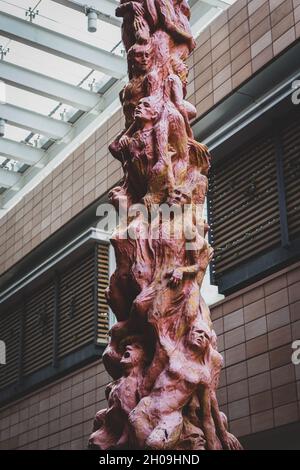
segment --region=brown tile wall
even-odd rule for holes
[[[196,105],[199,115],[204,113],[239,86],[274,57],[300,37],[300,0],[237,0],[230,8],[221,15],[207,28],[200,35],[197,48],[189,59],[190,71],[189,99]],[[110,119],[34,189],[28,194],[0,220],[0,273],[7,270],[101,195],[121,178],[120,164],[110,156],[106,146],[123,127],[123,119],[120,110]]]
[[[226,299],[212,308],[212,317],[219,340],[219,348],[225,359],[225,366],[222,372],[218,394],[222,410],[228,415],[231,431],[239,436],[247,435],[300,420],[300,366],[293,365],[291,359],[293,351],[291,347],[293,341],[300,340],[300,262]]]
[[[240,437],[298,421],[300,417],[300,365],[294,366],[291,361],[291,345],[294,340],[300,340],[300,263],[265,279],[215,305],[211,310],[212,317],[219,340],[219,349],[225,358],[225,366],[222,372],[218,394],[221,409],[228,415],[231,431]],[[105,387],[110,380],[101,362],[97,362],[78,371],[0,410],[0,449],[85,449],[96,411],[106,406]]]
[[[193,81],[189,89],[193,93],[192,100],[196,106],[199,115],[204,113],[239,86],[297,39],[300,37],[299,0],[237,0],[229,9],[225,11],[200,35],[197,48],[193,53],[191,59]]]
[[[110,380],[100,360],[98,362],[62,379],[39,391],[32,394],[10,406],[0,410],[0,449],[30,449],[34,450],[47,449],[83,449],[87,447],[88,437],[91,432],[95,413],[106,406],[105,393],[105,386]]]

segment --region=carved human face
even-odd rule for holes
[[[144,99],[141,99],[135,111],[134,117],[139,120],[145,123],[148,122],[154,122],[157,116],[157,112],[154,108],[153,103],[151,103],[151,99],[147,98],[142,98]]]
[[[207,349],[209,345],[210,341],[210,337],[206,329],[204,329],[200,324],[196,324],[194,325],[193,325],[189,333],[188,338],[188,342],[190,346],[194,349],[196,349],[200,352],[205,352]]]
[[[151,50],[146,45],[145,47],[141,46],[134,51],[133,55],[133,59],[134,67],[137,71],[146,73],[150,70],[152,54],[151,55]]]
[[[118,210],[122,208],[127,208],[127,207],[129,203],[128,197],[125,191],[122,187],[119,186],[114,188],[109,192],[108,196],[110,201],[114,207]]]
[[[205,450],[205,443],[206,443],[205,439],[201,430],[192,425],[190,425],[190,429],[185,430],[185,429],[180,441],[179,442],[179,450]]]
[[[141,365],[144,361],[144,352],[141,345],[137,343],[133,343],[135,344],[131,344],[127,345],[124,353],[121,359],[121,364],[124,368],[129,369],[131,369],[138,365]]]
[[[190,8],[188,2],[185,0],[173,0],[173,5],[179,7],[184,15],[190,19]]]
[[[191,201],[191,196],[181,189],[177,188],[176,187],[170,195],[169,194],[168,203],[170,205],[180,205],[189,204]]]

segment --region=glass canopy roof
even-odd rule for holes
[[[42,163],[57,158],[57,164],[70,154],[70,143],[62,144],[65,136],[72,132],[72,143],[84,141],[119,106],[118,93],[126,79],[126,67],[119,20],[114,17],[114,10],[118,4],[118,0],[0,0],[0,119],[4,119],[5,131],[4,136],[0,138],[0,216],[7,212],[15,203],[45,176],[44,171],[34,171],[28,184],[28,172],[37,166],[41,169],[46,165]],[[195,35],[235,0],[190,0],[193,21],[192,26]],[[98,12],[97,31],[93,33],[88,32],[85,8],[90,5]],[[27,145],[24,159],[22,152]],[[25,172],[27,178],[23,181]]]

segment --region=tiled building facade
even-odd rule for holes
[[[300,338],[300,265],[294,262],[288,266],[258,280],[228,296],[211,309],[213,322],[219,337],[219,348],[224,356],[225,364],[218,393],[221,407],[228,414],[231,431],[244,440],[246,446],[251,446],[251,436],[298,423],[300,418],[300,367],[291,364],[292,342]],[[239,93],[240,87],[298,42],[300,35],[300,0],[238,0],[199,35],[197,47],[189,60],[190,67],[189,100],[196,105],[198,113],[197,123],[230,96]],[[105,194],[122,176],[121,166],[108,152],[108,145],[124,126],[120,110],[2,218],[0,244],[1,272],[8,272],[35,249]],[[80,449],[85,447],[95,412],[106,405],[104,391],[109,378],[102,365],[100,359],[7,405],[0,409],[0,448],[45,449],[49,448]]]

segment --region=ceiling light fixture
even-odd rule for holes
[[[98,14],[94,7],[85,7],[85,13],[88,19],[88,31],[91,32],[96,32],[97,30],[97,26]]]
[[[4,119],[0,118],[0,137],[4,137],[5,133],[5,127],[6,121]]]
[[[5,82],[4,82],[0,80],[0,104],[5,104],[6,102],[6,86]]]
[[[29,17],[29,21],[32,22],[33,22],[33,21],[38,14],[39,16],[39,10],[35,10],[34,8],[29,7],[27,11],[26,9],[25,15],[27,18],[27,16]]]
[[[0,46],[0,56],[1,60],[4,60],[5,57],[10,51],[9,47],[5,47],[1,45]]]

